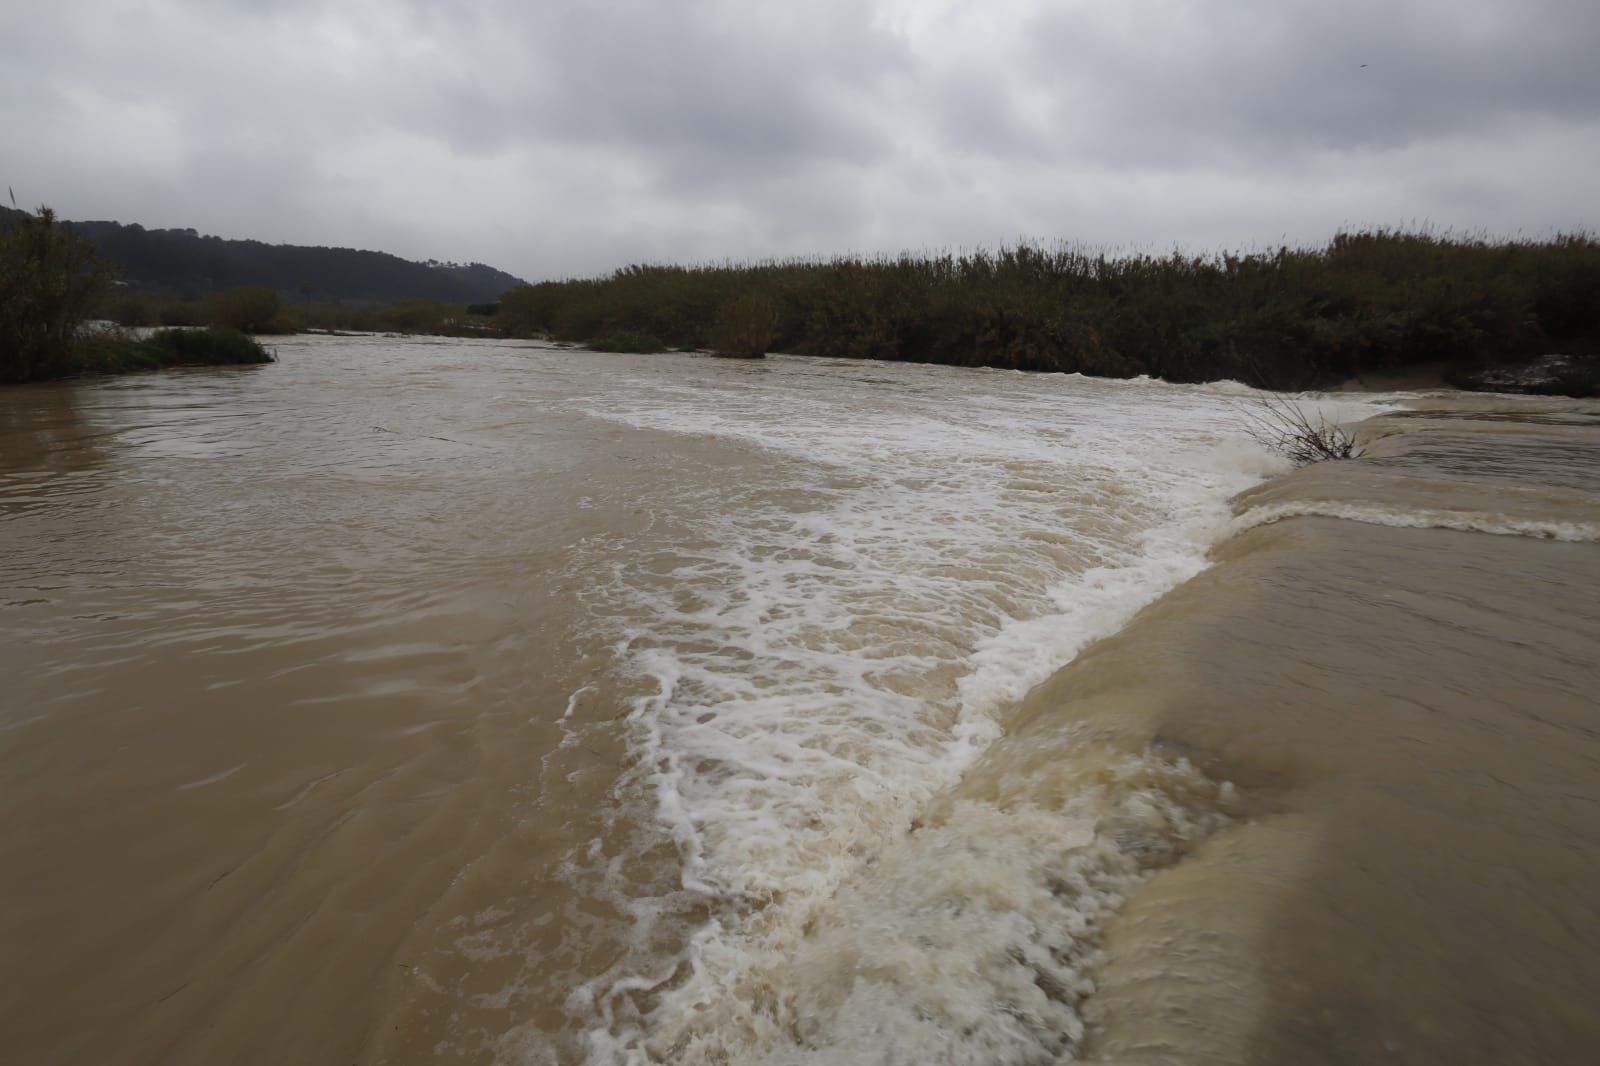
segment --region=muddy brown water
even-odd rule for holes
[[[1274,469],[1238,437],[1237,390],[820,361],[601,356],[524,345],[323,338],[286,342],[275,365],[0,391],[0,1028],[15,1061],[136,1063],[1112,1061],[1557,1061],[1594,1042],[1596,817],[1596,430],[1585,406],[1449,404],[1369,422],[1370,459],[1280,480],[1228,504]]]
[[[1099,995],[1088,1013],[1101,1024],[1095,1062],[1410,1063],[1583,1062],[1600,1046],[1600,912],[1592,886],[1600,872],[1600,412],[1594,403],[1442,397],[1367,423],[1364,461],[1313,467],[1244,495],[1240,507],[1270,509],[1292,498],[1308,516],[1252,528],[1217,549],[1217,564],[1029,696],[1031,720],[1008,743],[1060,729],[1061,709],[1126,743],[1175,751],[1241,788],[1241,818],[1143,886],[1109,927]],[[1418,515],[1455,529],[1407,525]]]
[[[309,367],[288,397],[245,370],[10,391],[0,407],[0,464],[4,469],[3,694],[5,1034],[11,1050],[31,1062],[350,1062],[415,1030],[456,1028],[399,1010],[434,938],[429,929],[532,883],[530,921],[588,903],[570,898],[549,867],[575,837],[591,832],[621,753],[602,728],[565,751],[556,722],[601,650],[573,637],[567,553],[589,535],[626,536],[645,522],[628,498],[670,463],[648,438],[545,409],[520,412],[512,432],[478,381],[457,382],[442,368],[350,390],[338,370]],[[739,457],[675,441],[669,461],[741,477]],[[472,982],[492,981],[493,960],[458,976],[448,998],[470,1026]],[[559,936],[525,946],[555,968],[602,945],[574,947]],[[603,685],[579,699],[578,716],[610,710]],[[494,433],[494,477],[475,459]]]

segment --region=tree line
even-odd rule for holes
[[[410,300],[428,300],[450,304],[491,302],[521,279],[481,263],[414,262],[386,253],[337,247],[285,245],[202,235],[192,229],[154,229],[111,221],[58,222],[86,239],[103,260],[116,265],[120,286],[131,296],[144,296],[157,303],[197,303],[217,293],[245,285],[266,287],[290,304],[341,304],[370,307],[387,306]],[[15,225],[24,213],[0,208],[0,227]]]

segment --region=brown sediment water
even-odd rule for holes
[[[7,1054],[32,1063],[601,1062],[783,1055],[807,997],[795,967],[835,904],[994,737],[1001,710],[1080,647],[1201,567],[1233,493],[1259,480],[1272,465],[1239,437],[1235,389],[780,358],[748,364],[683,356],[604,356],[529,345],[374,338],[294,338],[269,365],[0,390],[0,924]]]
[[[1030,695],[1013,729],[962,789],[1019,789],[1012,750],[1043,751],[1064,732],[1097,734],[1116,747],[1162,751],[1238,788],[1235,817],[1178,863],[1147,880],[1108,926],[1096,995],[1089,1001],[1090,1059],[1110,1063],[1481,1063],[1586,1061],[1600,1043],[1600,920],[1600,629],[1600,409],[1590,403],[1453,398],[1367,422],[1368,459],[1312,467],[1242,497],[1246,526],[1265,514],[1308,514],[1251,528],[1217,549],[1217,563]]]
[[[607,654],[570,625],[581,579],[564,568],[586,536],[628,536],[648,522],[630,498],[669,464],[642,432],[627,435],[561,412],[560,371],[547,373],[550,410],[500,405],[485,386],[517,371],[504,350],[457,348],[445,360],[413,345],[354,357],[412,359],[363,381],[349,354],[312,344],[284,349],[289,381],[224,370],[13,390],[0,395],[3,729],[4,996],[0,1000],[8,1054],[29,1062],[351,1062],[396,1031],[387,1009],[427,967],[433,911],[500,886],[538,884],[524,904],[536,917],[572,903],[553,867],[575,838],[593,831],[622,752],[611,718],[626,683],[604,675]],[[738,458],[675,441],[670,465],[738,470]],[[605,944],[530,943],[552,968]],[[462,364],[500,354],[497,373],[472,376]],[[582,747],[562,747],[563,726],[589,725]]]
[[[0,962],[0,1028],[18,1060],[42,1063],[768,1062],[1355,1061],[1375,1048],[1516,1061],[1515,1038],[1553,1062],[1593,1030],[1578,990],[1594,978],[1582,884],[1592,871],[1594,595],[1592,411],[1580,404],[1448,402],[1367,422],[1372,457],[1254,486],[1279,469],[1243,436],[1245,389],[819,360],[609,356],[488,342],[309,337],[284,344],[279,365],[0,390]],[[1324,400],[1333,416],[1366,418],[1390,402]]]

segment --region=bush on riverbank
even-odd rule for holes
[[[210,365],[269,362],[273,358],[259,344],[240,333],[228,330],[160,330],[141,340],[121,332],[93,332],[87,328],[89,318],[102,303],[111,285],[111,272],[82,237],[58,224],[51,209],[43,208],[0,230],[0,383],[22,383],[88,373],[118,373],[180,365]]]
[[[1237,254],[1110,255],[1086,247],[1022,245],[996,252],[701,266],[633,266],[605,278],[541,283],[512,290],[502,301],[498,324],[513,335],[542,335],[609,348],[607,335],[638,331],[676,348],[712,346],[723,310],[743,300],[765,301],[772,309],[772,349],[807,354],[1124,376],[1146,373],[1179,382],[1231,378],[1269,387],[1302,387],[1437,361],[1450,370],[1533,356],[1550,349],[1600,350],[1600,241],[1587,233],[1517,242],[1375,229],[1337,235],[1326,247]]]
[[[242,285],[218,292],[209,299],[210,312],[204,324],[217,328],[251,334],[281,334],[297,332],[298,326],[287,312],[282,300],[274,290],[264,285]]]
[[[117,332],[97,334],[80,338],[75,347],[73,373],[92,374],[115,374],[182,366],[246,365],[273,362],[273,356],[254,339],[238,331],[222,329],[163,329],[141,339]]]
[[[223,290],[204,300],[161,299],[148,294],[120,291],[106,299],[100,309],[102,317],[124,327],[177,326],[204,326],[253,334],[285,334],[297,332],[301,327],[300,321],[274,290],[261,285],[245,285]]]
[[[89,243],[58,223],[50,208],[40,208],[35,214],[22,216],[11,226],[0,228],[0,384],[47,379],[73,372],[75,346],[81,328],[112,282],[110,270],[98,259]]]

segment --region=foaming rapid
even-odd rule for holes
[[[827,918],[780,968],[791,1030],[770,1041],[765,1060],[773,1063],[948,1062],[1020,1063],[1053,1062],[1078,1050],[1085,1033],[1082,1003],[1093,991],[1102,926],[1134,887],[1227,821],[1230,793],[1185,765],[1144,757],[1106,760],[1093,775],[1078,775],[1071,796],[1051,807],[1029,802],[1008,808],[968,798],[953,803],[938,823],[892,845],[879,861],[839,892]]]
[[[599,842],[572,877],[615,890],[608,903],[632,916],[635,940],[607,972],[576,990],[567,1008],[588,1023],[591,1062],[860,1061],[870,1047],[899,1048],[919,1061],[1042,1062],[1074,1045],[1099,917],[1174,844],[1211,826],[1222,808],[1185,798],[1219,787],[1160,760],[1098,764],[1071,790],[1052,785],[1010,808],[964,803],[908,835],[1000,733],[1000,712],[1086,645],[1204,566],[1206,549],[1230,522],[1227,499],[1279,467],[1243,437],[1237,388],[1204,390],[1149,382],[779,359],[743,369],[704,362],[671,384],[639,376],[574,401],[587,415],[637,428],[717,438],[751,449],[765,474],[759,484],[720,487],[716,499],[692,500],[667,484],[635,501],[671,549],[595,543],[588,605],[597,626],[623,649],[642,686],[629,716],[634,764],[618,796],[619,826],[642,804],[653,816],[623,844]],[[1348,404],[1329,417],[1359,417],[1374,409]]]

